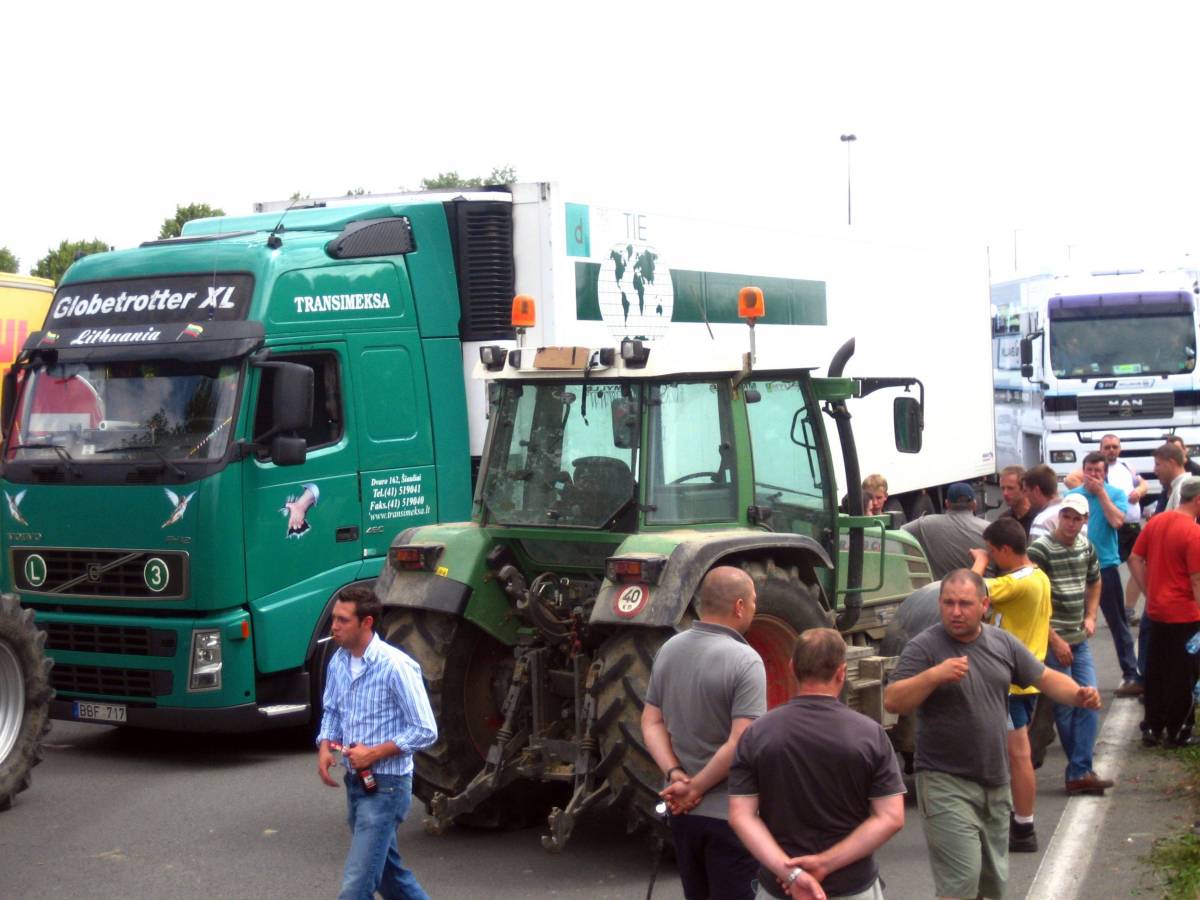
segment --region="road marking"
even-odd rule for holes
[[[1040,864],[1027,896],[1033,900],[1072,900],[1079,896],[1085,877],[1091,870],[1091,859],[1097,847],[1096,837],[1101,831],[1105,818],[1115,801],[1112,795],[1100,796],[1077,795],[1069,798]],[[1094,761],[1098,770],[1119,783],[1122,766],[1132,744],[1128,735],[1136,732],[1144,708],[1132,698],[1122,698],[1114,701],[1097,738],[1097,750]]]

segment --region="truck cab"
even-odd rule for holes
[[[446,206],[429,201],[290,212],[282,229],[279,214],[201,222],[182,238],[84,258],[72,266],[55,293],[42,329],[31,334],[6,382],[2,544],[8,579],[47,636],[47,649],[54,658],[55,717],[162,728],[238,731],[302,723],[318,708],[332,596],[345,585],[376,578],[393,535],[405,526],[469,516],[471,498],[460,323],[462,312]]]

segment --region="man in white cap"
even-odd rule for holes
[[[1096,687],[1098,683],[1088,640],[1095,632],[1101,587],[1100,567],[1095,548],[1081,532],[1089,514],[1089,502],[1080,494],[1067,494],[1060,507],[1056,529],[1052,534],[1035,539],[1027,551],[1028,558],[1046,574],[1050,581],[1052,609],[1047,666],[1068,675],[1082,686]],[[1065,775],[1067,794],[1102,794],[1114,782],[1099,777],[1092,769],[1093,751],[1099,723],[1098,712],[1087,708],[1053,704],[1053,714],[1068,761]],[[1034,747],[1034,756],[1039,758],[1044,747]],[[1043,695],[1038,704],[1053,702]],[[1031,731],[1031,739],[1036,740],[1036,731]]]

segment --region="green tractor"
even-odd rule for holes
[[[633,826],[653,822],[662,778],[640,735],[640,715],[653,659],[660,645],[695,619],[694,595],[705,573],[717,565],[739,565],[756,580],[758,612],[746,639],[764,658],[772,707],[791,695],[790,653],[797,634],[811,626],[837,626],[850,646],[846,702],[883,722],[882,687],[891,660],[878,656],[878,645],[901,600],[931,578],[921,548],[905,533],[888,530],[884,518],[863,516],[859,491],[849,491],[849,514],[839,514],[832,453],[821,411],[835,419],[848,482],[858,485],[858,465],[846,402],[880,388],[921,386],[913,379],[856,379],[840,377],[854,342],[840,349],[825,379],[804,368],[757,368],[752,355],[708,350],[673,360],[666,349],[627,339],[617,348],[481,348],[481,375],[491,381],[489,423],[471,522],[410,528],[395,539],[376,589],[384,604],[383,635],[415,658],[423,668],[440,731],[437,743],[417,757],[413,790],[428,807],[427,827],[436,834],[455,822],[494,825],[524,821],[551,808],[544,847],[560,851],[581,815],[600,806],[617,807]],[[903,394],[894,400],[897,449],[915,453],[920,447],[922,399]]]

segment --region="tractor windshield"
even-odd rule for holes
[[[485,472],[479,494],[491,520],[501,524],[555,527],[596,528],[630,526],[636,497],[637,387],[608,383],[568,383],[500,384],[492,412],[493,422]]]
[[[647,524],[693,524],[713,522],[732,522],[737,520],[736,466],[730,408],[728,382],[690,382],[651,385],[648,389],[648,457],[649,487],[646,516]]]

